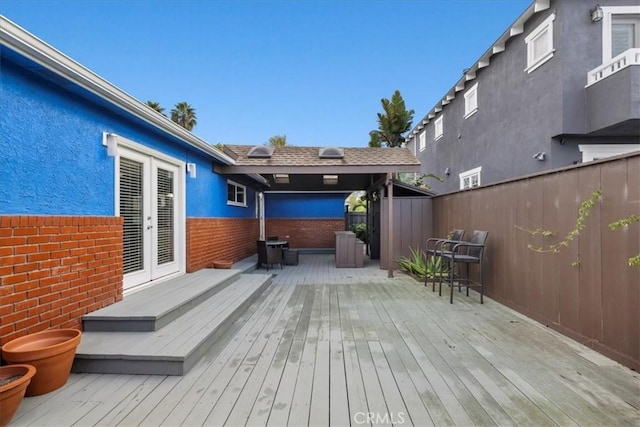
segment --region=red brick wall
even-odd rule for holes
[[[110,217],[11,216],[0,216],[0,344],[23,335],[51,328],[81,328],[81,316],[122,299],[123,286],[122,281],[122,218]]]
[[[259,236],[259,224],[257,219],[251,218],[188,218],[186,222],[187,233],[186,238],[187,255],[186,259],[187,265],[187,272],[193,272],[205,268],[212,267],[213,262],[219,260],[229,260],[235,262],[255,254],[257,250],[256,241]]]
[[[345,223],[344,219],[307,219],[283,218],[281,219],[267,219],[265,224],[267,236],[277,236],[288,240],[292,248],[335,248],[335,231],[343,231]]]

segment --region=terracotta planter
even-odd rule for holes
[[[31,334],[12,340],[2,346],[2,358],[9,364],[26,364],[33,365],[37,371],[26,391],[26,396],[35,396],[47,393],[61,387],[67,382],[77,347],[80,342],[81,331],[74,329],[54,329]]]
[[[8,425],[20,404],[25,394],[26,389],[36,372],[36,368],[30,365],[10,365],[0,367],[0,427]],[[16,376],[20,377],[4,385],[4,381]]]
[[[234,262],[225,260],[221,260],[219,261],[214,261],[214,268],[219,269],[231,269]]]

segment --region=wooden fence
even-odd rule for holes
[[[636,223],[614,232],[609,227],[610,223],[633,214],[640,214],[640,153],[589,163],[470,190],[437,196],[433,200],[434,236],[444,236],[453,228],[465,228],[469,235],[474,229],[490,231],[486,259],[485,293],[494,299],[595,349],[635,370],[640,369],[640,268],[628,266],[628,259],[640,252],[640,224]],[[558,253],[537,253],[527,246],[547,247],[564,239],[575,227],[580,204],[599,189],[603,194],[591,210],[581,234]],[[553,231],[553,236],[533,235],[521,229]]]

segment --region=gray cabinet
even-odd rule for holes
[[[335,233],[336,237],[335,250],[335,260],[337,268],[359,268],[363,267],[363,262],[364,242],[363,242],[356,238],[355,233],[348,231],[339,231]]]

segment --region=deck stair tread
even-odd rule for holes
[[[83,316],[83,330],[88,331],[153,331],[159,329],[235,281],[240,277],[241,270],[236,269],[205,269],[175,278],[127,296],[121,301]]]
[[[246,309],[262,292],[271,282],[271,275],[263,274],[239,274],[237,279],[212,296],[172,321],[159,330],[142,332],[102,331],[85,331],[77,350],[73,370],[75,372],[177,375],[183,375],[215,341]]]

